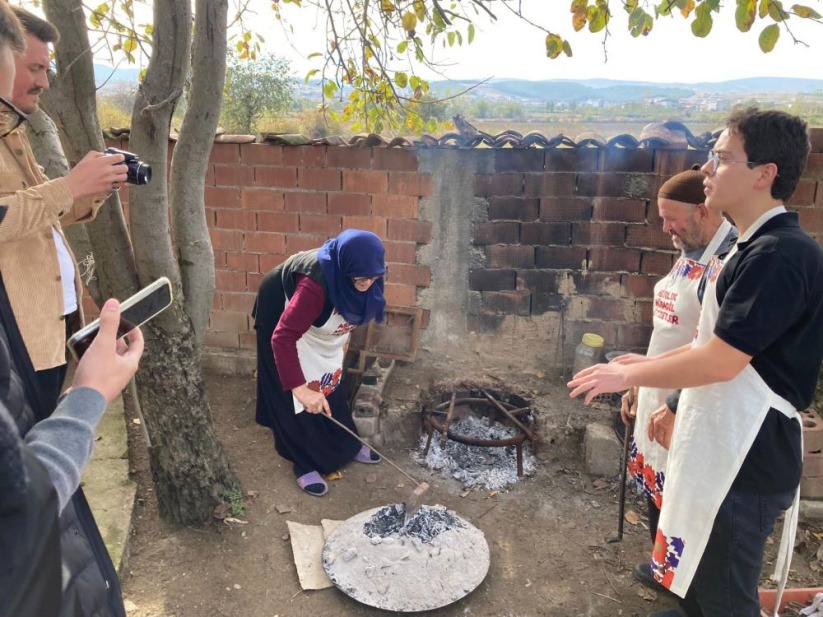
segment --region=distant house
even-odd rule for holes
[[[602,99],[597,99],[589,98],[591,99],[586,99],[580,102],[580,105],[584,107],[597,108],[603,108],[604,104]]]

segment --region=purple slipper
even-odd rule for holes
[[[325,495],[328,491],[328,485],[322,477],[317,471],[313,471],[297,478],[297,482],[301,489],[302,489],[310,495],[319,497]]]
[[[370,464],[377,464],[382,460],[380,456],[369,448],[364,445],[355,456],[353,459],[361,463]]]

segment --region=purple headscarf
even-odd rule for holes
[[[355,277],[381,276],[385,274],[385,249],[379,237],[372,232],[354,229],[350,229],[342,232],[336,237],[325,242],[318,252],[317,257],[327,282],[331,302],[349,324],[362,325],[374,318],[378,321],[384,320],[384,308],[386,303],[383,295],[384,285],[382,278],[374,282],[366,292],[361,292],[356,289],[352,280]]]

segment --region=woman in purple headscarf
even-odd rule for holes
[[[365,463],[377,463],[381,458],[320,414],[329,414],[351,429],[356,430],[342,385],[344,352],[351,330],[374,319],[382,321],[384,312],[383,277],[385,270],[384,247],[379,237],[368,231],[350,229],[329,240],[320,248],[295,254],[267,274],[262,281],[253,310],[257,340],[258,362],[256,422],[273,430],[276,452],[292,462],[298,485],[312,496],[323,496],[329,488],[322,476],[337,470],[353,459]]]

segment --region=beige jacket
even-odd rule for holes
[[[58,258],[52,228],[56,228],[72,252],[60,226],[92,220],[105,201],[106,194],[74,202],[65,179],[48,180],[34,158],[23,126],[0,140],[0,271],[20,332],[36,371],[49,369],[66,363],[66,343],[62,288]],[[75,264],[75,286],[82,319],[82,283]]]

